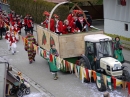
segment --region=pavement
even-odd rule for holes
[[[31,91],[32,91],[30,95],[26,95],[23,97],[102,97],[103,93],[104,92],[99,92],[96,87],[95,83],[83,83],[73,74],[66,73],[60,72],[58,73],[59,79],[57,80],[53,80],[53,77],[49,70],[48,62],[38,55],[36,55],[36,61],[31,64],[29,64],[27,53],[24,49],[23,43],[22,40],[17,43],[17,53],[14,55],[10,54],[12,53],[7,50],[7,45],[5,39],[1,40],[0,41],[0,55],[8,60],[10,64],[13,68],[15,72],[20,71],[21,71],[25,79],[26,78],[28,80],[31,86]],[[108,89],[107,91],[110,93],[110,97],[127,97],[127,89],[123,90],[119,87],[117,87],[117,89],[112,91]],[[123,51],[125,58],[129,60],[130,56],[130,51],[124,50]],[[22,29],[22,36],[24,36],[24,32]],[[126,63],[125,64],[125,65],[130,66],[130,64]],[[34,36],[36,37],[36,32],[34,32]]]

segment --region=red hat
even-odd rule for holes
[[[50,13],[46,11],[45,10],[43,14],[46,16],[49,16],[50,14]]]
[[[79,14],[83,14],[83,11],[79,10],[78,11]]]
[[[79,10],[73,10],[73,13],[77,14]]]
[[[58,18],[60,17],[56,14],[52,15],[55,17],[53,18]]]

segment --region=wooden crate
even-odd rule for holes
[[[44,29],[43,27],[37,26],[38,31],[37,29],[38,40],[39,46],[40,46],[48,51],[50,50],[50,38],[52,37],[54,41],[55,46],[58,52],[60,57],[63,58],[75,57],[80,56],[80,55],[85,53],[85,45],[84,38],[86,35],[95,34],[103,34],[103,31],[100,31],[85,33],[69,34],[67,35],[58,35],[54,33]],[[46,36],[47,42],[45,45],[43,44],[42,43],[43,32],[44,32]]]

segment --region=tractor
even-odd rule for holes
[[[102,34],[95,34],[91,35],[87,35],[84,37],[85,45],[85,54],[82,55],[79,61],[79,65],[91,70],[94,70],[99,73],[111,76],[113,76],[119,79],[126,81],[130,81],[130,76],[128,71],[127,68],[124,67],[118,60],[113,57],[112,40],[112,38],[106,35]],[[106,91],[106,87],[104,81],[103,82],[103,78],[101,75],[101,83],[99,83],[96,79],[96,85],[99,91]]]

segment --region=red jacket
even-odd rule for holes
[[[30,28],[34,26],[32,25],[33,23],[33,21],[29,19],[27,21],[27,26]]]
[[[71,14],[70,13],[67,17],[67,20],[69,21],[69,25],[73,19],[73,15]]]
[[[9,37],[7,33],[6,32],[5,39],[9,41],[10,41],[11,35],[9,33]]]
[[[55,25],[54,27],[55,22],[54,19],[51,19],[50,22],[50,29],[53,33],[55,30]]]
[[[42,24],[45,25],[45,28],[48,28],[48,24],[49,20],[47,19],[45,19]]]
[[[0,21],[0,28],[3,28],[4,27],[4,23],[1,19]]]
[[[24,25],[27,25],[27,18],[24,18]]]
[[[12,37],[11,35],[10,41],[10,45],[11,47],[12,43],[16,43],[17,41],[16,37],[14,36]]]
[[[57,21],[59,22],[55,24],[55,32],[59,32],[63,33],[63,22],[61,21]]]
[[[71,26],[67,25],[63,25],[63,33],[62,34],[74,33],[72,31],[72,30]]]
[[[70,25],[72,33],[76,31],[74,30],[78,31],[79,29],[76,25],[76,20],[75,22],[73,18],[72,21],[71,20]]]

